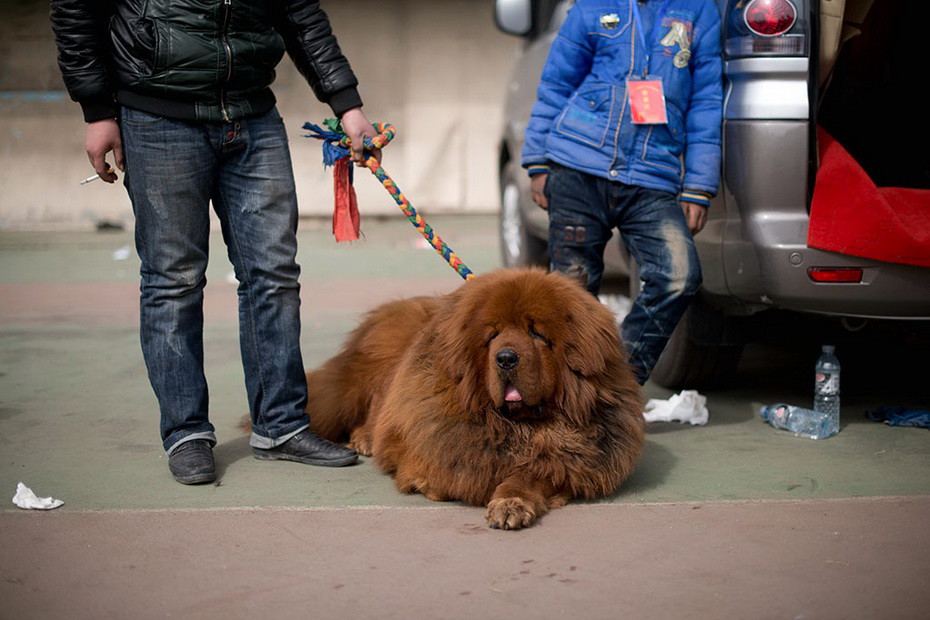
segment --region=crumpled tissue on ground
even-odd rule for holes
[[[644,415],[647,422],[666,422],[677,421],[694,425],[703,425],[707,423],[709,415],[706,405],[706,397],[693,390],[684,390],[666,400],[656,399],[651,399],[645,404]]]
[[[14,504],[23,509],[32,509],[47,510],[57,508],[65,503],[62,500],[54,499],[50,497],[42,498],[37,497],[35,493],[19,481],[16,492],[12,500]]]

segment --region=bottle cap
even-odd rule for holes
[[[835,349],[836,348],[832,345],[822,345],[822,350],[824,353],[828,353],[830,354],[834,353]]]

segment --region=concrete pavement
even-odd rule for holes
[[[492,532],[483,524],[483,510],[403,495],[369,462],[337,470],[254,460],[237,424],[246,411],[238,344],[235,290],[219,233],[214,235],[205,305],[207,366],[220,476],[217,485],[186,487],[172,481],[158,439],[156,409],[137,344],[138,267],[129,232],[0,232],[0,486],[12,497],[18,481],[67,503],[52,513],[20,511],[9,502],[0,512],[0,617],[239,617],[271,612],[288,617],[332,617],[338,613],[390,617],[503,617],[521,613],[535,617],[920,617],[930,601],[923,582],[930,565],[930,539],[922,533],[930,513],[930,434],[925,430],[887,427],[864,419],[861,411],[884,404],[926,406],[922,389],[895,381],[876,358],[873,367],[844,367],[843,429],[838,436],[817,443],[768,428],[755,414],[758,404],[784,401],[803,405],[810,399],[810,370],[791,346],[750,348],[736,386],[707,394],[711,420],[707,426],[651,425],[644,457],[632,479],[611,499],[559,509],[525,532]],[[462,282],[401,217],[363,221],[364,241],[337,247],[323,222],[303,221],[300,233],[305,363],[311,367],[333,354],[362,312],[380,302],[406,295],[447,292]],[[493,216],[426,218],[476,273],[500,265]],[[667,398],[670,392],[647,384],[647,397]]]

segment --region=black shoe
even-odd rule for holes
[[[169,468],[175,480],[183,484],[199,484],[213,482],[216,478],[215,466],[211,442],[204,439],[196,439],[182,443],[169,457]]]
[[[286,460],[321,466],[339,467],[349,465],[357,461],[358,456],[355,451],[340,445],[331,442],[318,436],[309,430],[304,430],[282,444],[270,449],[252,448],[254,458],[262,460]]]

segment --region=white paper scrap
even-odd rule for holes
[[[656,399],[650,399],[646,404],[644,410],[644,416],[647,422],[666,422],[677,421],[694,425],[703,425],[707,423],[709,415],[706,405],[706,397],[693,390],[685,390],[666,400]]]
[[[50,497],[42,498],[37,497],[35,493],[19,481],[16,492],[12,500],[15,505],[23,509],[31,509],[46,510],[58,508],[65,503],[62,500],[54,499]]]
[[[112,257],[114,261],[119,261],[126,260],[130,257],[131,253],[131,248],[128,244],[112,252]]]

